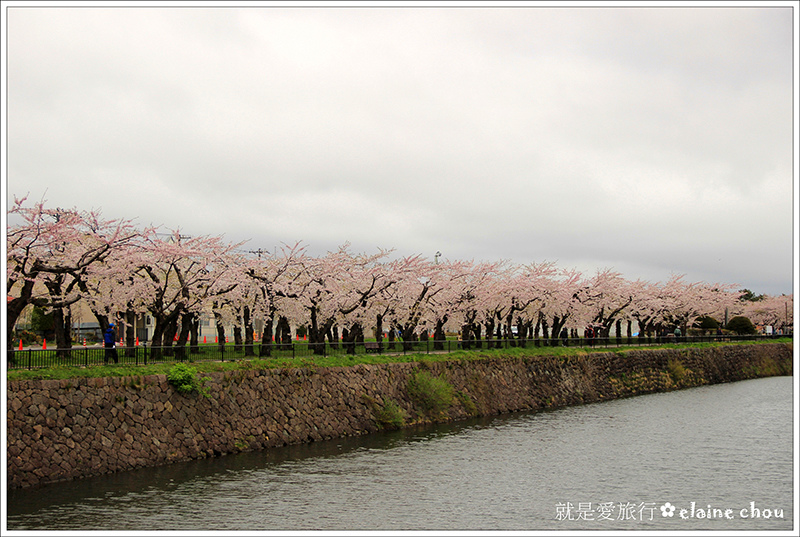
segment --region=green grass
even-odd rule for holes
[[[490,358],[517,358],[541,356],[569,357],[604,352],[621,353],[647,349],[706,348],[728,345],[748,345],[770,343],[792,344],[792,339],[787,337],[768,341],[747,341],[716,343],[670,344],[648,346],[616,347],[536,347],[465,351],[461,350],[448,353],[369,354],[316,356],[305,356],[293,358],[289,356],[260,359],[256,357],[249,359],[237,356],[237,361],[215,362],[193,362],[192,366],[200,373],[249,369],[257,370],[279,368],[348,367],[359,364],[374,364],[480,360]],[[107,365],[87,367],[63,366],[31,370],[12,370],[6,372],[7,381],[22,380],[87,378],[106,377],[121,377],[168,374],[175,361],[144,365]]]

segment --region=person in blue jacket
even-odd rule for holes
[[[114,323],[110,323],[109,326],[104,333],[104,344],[105,350],[104,363],[108,364],[109,358],[112,358],[115,364],[118,363],[118,357],[116,347],[116,334],[114,329],[115,327]]]

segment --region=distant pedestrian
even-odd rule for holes
[[[108,365],[109,358],[113,359],[114,363],[118,364],[118,357],[116,347],[116,336],[114,323],[110,323],[109,326],[104,333],[104,346],[105,348],[104,363]]]
[[[561,334],[562,344],[564,346],[568,346],[568,332],[566,328],[562,328]]]
[[[595,335],[594,328],[590,325],[586,327],[585,332],[585,336],[588,341],[588,345],[591,347],[594,343],[594,339]]]

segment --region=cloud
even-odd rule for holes
[[[167,9],[159,8],[10,9],[8,19],[8,192],[47,197],[53,204],[100,207],[107,216],[133,217],[198,234],[222,234],[235,240],[250,238],[259,248],[300,239],[322,252],[346,241],[363,248],[392,247],[405,254],[441,252],[450,259],[558,260],[564,265],[630,267],[629,279],[687,271],[691,280],[725,278],[764,282],[764,292],[790,291],[791,283],[792,169],[792,11],[781,8],[635,8],[528,8],[328,8]]]

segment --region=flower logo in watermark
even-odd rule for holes
[[[662,513],[662,517],[673,517],[674,512],[676,508],[676,507],[669,502],[667,502],[662,506],[660,508]]]

